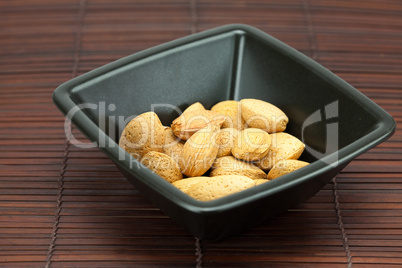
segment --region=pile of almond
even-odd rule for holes
[[[213,106],[210,110],[206,110],[202,104],[198,102],[191,105],[177,118],[173,121],[170,127],[163,126],[156,113],[152,112],[147,112],[137,116],[127,124],[121,136],[119,145],[144,165],[181,190],[197,200],[204,201],[213,200],[266,182],[308,165],[307,162],[297,160],[304,150],[305,146],[299,139],[285,132],[289,120],[284,112],[274,105],[264,101],[255,99],[243,99],[239,101],[222,101]]]

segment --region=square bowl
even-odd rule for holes
[[[144,193],[156,206],[195,236],[207,240],[218,240],[260,223],[313,196],[354,158],[387,139],[395,131],[396,123],[389,114],[350,85],[316,62],[294,49],[258,29],[245,25],[234,24],[220,27],[172,41],[120,59],[75,78],[61,85],[54,91],[53,98],[56,105],[72,123],[111,159],[132,184]],[[195,102],[200,102],[208,109],[218,102],[225,100],[239,100],[244,98],[256,98],[272,103],[284,111],[290,119],[286,131],[302,140],[306,145],[306,149],[300,159],[312,163],[301,169],[253,188],[212,201],[202,202],[191,198],[141,164],[118,146],[119,137],[126,123],[135,116],[151,110],[157,113],[163,124],[168,126],[187,106]]]

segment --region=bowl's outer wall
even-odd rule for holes
[[[249,203],[244,203],[240,206],[233,209],[223,210],[216,213],[199,213],[178,207],[176,203],[171,200],[160,195],[156,195],[137,178],[125,170],[121,168],[122,173],[126,176],[128,180],[132,183],[147,196],[154,196],[151,200],[155,206],[159,207],[162,211],[179,224],[185,227],[190,233],[199,238],[210,241],[216,241],[235,234],[248,228],[259,224],[286,211],[298,204],[305,201],[316,193],[323,187],[349,163],[346,163],[326,173],[322,176],[318,176],[310,180],[306,180],[299,184],[292,187],[284,188],[276,193],[254,201]],[[118,162],[116,166],[120,166]]]
[[[353,96],[348,95],[332,83],[304,65],[305,58],[295,59],[278,49],[278,43],[272,45],[260,35],[249,34],[247,26],[239,30],[233,26],[198,34],[182,44],[176,42],[177,46],[163,45],[158,53],[128,62],[127,58],[123,67],[120,61],[100,69],[103,73],[92,72],[61,86],[55,91],[54,98],[59,107],[66,101],[59,99],[58,91],[67,91],[76,105],[92,104],[91,108],[82,110],[93,122],[96,127],[104,131],[108,136],[117,142],[124,126],[133,116],[152,110],[158,114],[163,124],[168,125],[184,109],[192,103],[199,101],[208,108],[220,101],[230,99],[255,98],[269,101],[285,111],[291,120],[286,131],[298,137],[304,134],[306,145],[324,153],[327,148],[327,120],[321,120],[303,129],[303,123],[312,114],[318,111],[325,118],[325,106],[334,102],[338,102],[337,115],[332,117],[339,125],[339,146],[345,146],[370,132],[376,125],[375,117],[355,102]],[[296,173],[278,179],[278,191],[274,194],[268,194],[269,187],[267,183],[226,198],[230,200],[239,197],[235,206],[202,206],[198,207],[185,204],[181,201],[188,197],[174,198],[177,189],[160,193],[166,182],[155,176],[136,177],[126,163],[111,157],[126,177],[166,214],[182,225],[194,235],[207,240],[218,240],[274,216],[307,199],[316,193],[348,163],[343,162],[310,176],[305,174],[299,181]],[[83,120],[79,122],[73,118],[73,123],[77,123],[79,129],[91,139],[96,141],[96,134],[87,129]],[[258,193],[259,188],[263,197],[243,202],[243,197],[247,197],[246,192]],[[110,156],[122,150],[122,148],[100,148]],[[305,160],[314,161],[318,157],[307,152],[301,157]],[[280,184],[290,179],[298,180],[294,184]],[[149,174],[142,172],[140,166],[135,174]],[[63,114],[69,112],[62,109]]]
[[[252,227],[281,214],[285,212],[290,208],[294,208],[296,205],[305,201],[311,197],[324,187],[329,181],[345,167],[348,163],[342,165],[321,176],[316,177],[310,180],[306,180],[299,184],[292,187],[286,187],[274,194],[261,198],[249,203],[244,203],[242,207],[231,210],[226,210],[221,213],[211,216],[207,215],[206,224],[202,230],[192,230],[193,234],[205,240],[212,241],[219,240],[245,230],[250,227]]]

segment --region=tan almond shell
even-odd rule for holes
[[[163,152],[171,157],[178,163],[179,163],[181,154],[184,146],[184,141],[175,136],[171,128],[169,127],[165,127],[164,134],[164,143]]]
[[[217,156],[218,158],[220,157],[227,156],[231,155],[231,151],[234,146],[234,144],[235,140],[239,133],[238,129],[232,128],[222,128],[224,129],[220,129],[217,135],[216,142],[219,148]]]
[[[216,144],[216,135],[218,130],[218,126],[210,126],[202,129],[198,131],[188,139],[184,145],[179,164],[183,173],[184,174],[190,177],[200,176],[204,174],[212,165],[217,155],[218,150],[218,146]]]
[[[264,183],[270,181],[267,179],[258,179],[254,180],[256,186]]]
[[[296,160],[282,160],[275,164],[272,169],[271,169],[267,175],[267,179],[270,180],[274,179],[292,172],[308,165],[309,165],[309,163],[304,161]]]
[[[164,144],[164,127],[156,113],[152,112],[147,112],[137,116],[128,123],[124,129],[121,136],[119,141],[119,145],[126,151],[132,155],[135,159],[140,159],[147,153],[151,151],[155,151],[162,152]]]
[[[190,188],[193,185],[204,180],[210,177],[204,176],[197,176],[199,177],[194,177],[184,178],[184,179],[173,182],[172,185],[176,187],[182,191],[186,193]]]
[[[255,128],[249,128],[240,132],[235,141],[234,146],[231,151],[233,156],[237,157],[236,158],[248,161],[255,161],[260,159],[264,157],[268,152],[269,147],[271,143],[271,139],[269,134],[261,129]]]
[[[225,118],[221,115],[217,113],[207,110],[196,110],[194,111],[186,112],[181,115],[172,122],[171,127],[175,135],[181,139],[186,140],[190,138],[193,134],[199,130],[212,125],[218,126],[220,128]]]
[[[285,130],[289,120],[285,113],[280,109],[274,105],[270,103],[261,100],[253,99],[243,99],[240,101],[241,105],[241,111],[242,117],[245,121],[247,126],[253,128],[258,128],[268,132],[268,133],[281,132]]]
[[[192,104],[184,110],[183,113],[195,111],[201,111],[206,110],[204,106],[199,102],[197,102]]]
[[[222,125],[222,128],[234,128],[238,130],[243,130],[245,126],[245,122],[241,115],[240,104],[240,102],[232,100],[227,100],[229,101],[222,101],[214,105],[211,109],[211,111],[221,114],[225,116],[225,120]]]
[[[269,148],[268,154],[264,157],[256,162],[255,165],[259,167],[264,170],[268,170],[272,168],[275,164],[281,160],[285,160],[290,159],[296,160],[300,157],[303,152],[305,148],[305,144],[297,138],[290,134],[283,132],[274,133],[270,134],[271,138],[271,144]]]
[[[154,151],[150,151],[141,159],[141,163],[163,178],[167,181],[171,183],[184,179],[180,169],[179,165],[169,156],[163,153],[158,152]]]
[[[244,162],[235,158],[232,156],[225,156],[223,157],[217,158],[212,166],[212,169],[210,173],[210,177],[225,175],[242,175],[250,178],[254,180],[262,179],[266,179],[266,173],[262,170],[254,165],[250,163]]]
[[[211,177],[195,184],[191,186],[187,192],[187,194],[197,200],[202,201],[208,201],[215,200],[246,189],[251,188],[255,186],[255,182],[251,179],[245,176],[235,175],[224,175],[222,176]]]

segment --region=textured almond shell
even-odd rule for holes
[[[184,146],[184,141],[175,136],[171,128],[169,127],[165,127],[164,134],[164,143],[163,152],[171,157],[178,163],[179,163],[181,154]]]
[[[233,156],[237,157],[236,158],[248,161],[253,161],[258,160],[264,157],[268,153],[268,149],[271,143],[271,139],[268,133],[260,129],[256,128],[249,128],[240,132],[235,141],[234,146],[231,151]]]
[[[241,105],[241,112],[242,116],[246,123],[246,126],[253,128],[258,128],[268,132],[269,133],[285,131],[286,127],[289,120],[285,113],[277,107],[270,103],[261,100],[253,99],[244,99],[240,101]]]
[[[136,117],[129,122],[124,129],[121,136],[119,141],[119,145],[126,151],[132,155],[135,159],[140,159],[147,153],[151,151],[155,151],[162,152],[164,143],[164,128],[156,113],[152,112],[146,112]]]
[[[188,139],[184,145],[183,150],[181,156],[180,166],[183,173],[184,174],[191,177],[203,175],[212,165],[217,155],[218,150],[218,146],[216,144],[216,140],[217,128],[213,127],[207,127],[200,130],[193,135]]]
[[[171,157],[166,154],[158,152],[152,151],[146,154],[141,160],[141,163],[166,180],[171,183],[179,180],[183,179],[183,174],[181,174],[180,167]]]
[[[163,178],[170,183],[183,179],[183,177],[179,165],[169,156],[163,153],[158,152],[154,151],[150,151],[141,159],[141,163]]]
[[[247,163],[237,159],[232,156],[224,156],[226,157],[217,158],[212,166],[212,170],[210,173],[210,177],[225,175],[242,175],[250,178],[254,180],[261,179],[266,179],[266,173],[262,170],[251,163]]]
[[[222,130],[221,128],[217,134],[216,143],[217,144],[219,148],[217,156],[218,157],[228,156],[231,155],[231,151],[234,146],[234,144],[235,140],[239,133],[238,129],[232,128],[223,128]]]
[[[202,181],[210,177],[203,176],[199,176],[197,177],[193,177],[187,178],[173,182],[172,185],[176,187],[182,191],[186,193],[190,188],[192,186],[197,183]]]
[[[271,144],[269,148],[268,154],[254,164],[264,170],[268,170],[272,168],[275,164],[281,160],[285,160],[290,159],[296,160],[300,157],[303,152],[305,148],[305,144],[295,137],[287,133],[283,132],[273,133],[269,136],[271,136]]]
[[[186,140],[190,138],[194,133],[204,128],[212,125],[217,126],[220,128],[224,120],[224,116],[208,110],[196,110],[194,111],[186,112],[181,115],[172,122],[171,127],[175,135],[181,139]]]
[[[246,176],[232,175],[225,175],[223,176],[211,177],[195,184],[188,189],[187,194],[197,200],[202,201],[208,201],[215,200],[222,197],[250,188],[254,187],[255,185],[254,181]]]
[[[270,181],[267,179],[258,179],[254,180],[256,186],[264,183]]]
[[[225,116],[225,120],[222,125],[222,128],[234,128],[238,130],[243,130],[245,126],[245,122],[241,115],[240,104],[240,102],[232,100],[227,100],[229,101],[223,101],[216,104],[211,108],[211,111],[221,114]]]
[[[183,113],[195,111],[201,111],[206,110],[205,107],[199,102],[195,102],[197,103],[194,103],[188,107],[183,111]]]
[[[267,176],[267,179],[271,180],[290,173],[301,168],[306,166],[310,164],[307,162],[302,161],[298,160],[282,160],[274,165],[274,166],[269,172]]]

